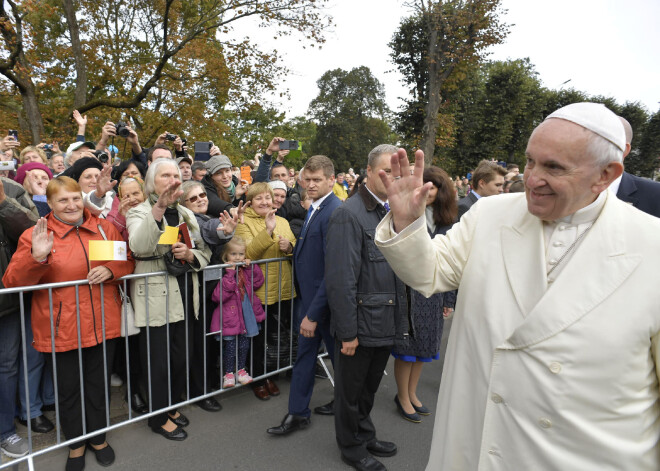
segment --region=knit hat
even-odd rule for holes
[[[283,181],[277,180],[273,180],[269,182],[268,183],[268,184],[272,190],[279,189],[284,190],[286,193],[287,189],[287,188]]]
[[[211,157],[206,163],[206,168],[211,175],[222,169],[227,168],[231,168],[232,166],[231,162],[227,156],[220,154],[222,155],[216,155]]]
[[[53,179],[53,175],[51,171],[47,166],[40,162],[30,162],[20,166],[16,172],[16,176],[14,180],[18,183],[22,185],[26,177],[26,173],[32,170],[39,169],[44,171],[49,175],[49,179]]]
[[[626,141],[624,128],[618,116],[604,105],[599,103],[574,103],[563,107],[550,114],[546,119],[556,118],[566,120],[579,125],[597,134],[612,143],[621,150],[625,152]]]
[[[64,171],[61,175],[66,176],[72,178],[77,181],[81,178],[80,177],[84,171],[90,168],[96,168],[103,171],[103,166],[100,161],[95,158],[89,157],[83,157],[76,161],[71,167]]]

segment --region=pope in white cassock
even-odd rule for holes
[[[417,151],[413,176],[404,150],[392,157],[392,183],[382,175],[392,211],[378,225],[376,242],[398,276],[408,285],[426,295],[460,288],[441,381],[431,452],[427,470],[660,470],[660,413],[658,371],[660,316],[660,219],[647,215],[604,190],[623,172],[624,128],[616,115],[600,104],[578,102],[555,111],[531,134],[526,153],[525,192],[482,199],[445,235],[430,239],[424,223],[424,203],[430,184],[422,185],[423,153]]]

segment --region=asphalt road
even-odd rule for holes
[[[344,470],[352,469],[341,461],[334,435],[333,417],[312,415],[312,424],[307,429],[282,437],[273,437],[266,433],[266,428],[279,424],[287,410],[289,380],[282,378],[277,381],[282,394],[267,401],[256,400],[250,388],[240,387],[218,396],[224,410],[211,414],[195,406],[188,406],[180,409],[192,422],[187,428],[189,438],[182,442],[173,442],[151,432],[145,420],[108,433],[108,441],[116,451],[116,462],[109,469],[114,471],[153,470],[271,470],[275,471]],[[434,414],[424,418],[421,424],[413,424],[400,417],[393,400],[397,390],[393,374],[393,359],[391,358],[376,398],[372,416],[380,439],[394,441],[398,446],[398,453],[392,458],[380,458],[389,470],[424,470],[429,455],[433,426]],[[435,409],[442,368],[440,360],[425,365],[418,389],[418,396],[431,410]],[[64,470],[67,450],[60,449],[35,459],[35,470]],[[311,407],[327,403],[333,395],[331,381],[317,379]],[[105,469],[97,464],[92,453],[88,451],[86,457],[86,471]],[[450,322],[445,322],[444,349]],[[28,469],[24,464],[18,469]]]

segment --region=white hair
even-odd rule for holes
[[[155,177],[159,171],[159,168],[164,165],[170,165],[177,169],[176,170],[181,181],[181,173],[179,167],[176,163],[176,161],[169,158],[158,158],[150,164],[145,177],[145,192],[147,196],[155,192]]]
[[[623,162],[623,151],[610,141],[591,131],[589,131],[589,136],[587,142],[586,149],[587,153],[591,155],[597,165],[603,167],[612,162]]]

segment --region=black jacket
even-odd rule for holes
[[[374,241],[376,227],[386,213],[384,208],[374,199],[365,186],[361,186],[358,192],[334,211],[328,226],[325,266],[325,279],[327,295],[331,313],[331,328],[334,336],[340,341],[349,341],[358,338],[359,344],[368,347],[391,346],[396,338],[404,340],[409,336],[408,304],[405,285],[393,272]]]
[[[209,203],[207,211],[207,215],[214,217],[219,217],[220,214],[226,210],[228,211],[232,208],[238,205],[239,201],[245,201],[245,195],[238,199],[235,199],[232,203],[222,200],[218,195],[217,189],[210,175],[207,173],[201,181],[201,182],[205,189]],[[235,186],[239,184],[238,179],[234,176],[232,176],[232,180]]]
[[[0,178],[0,185],[3,185],[6,198],[4,202],[0,203],[0,289],[4,287],[1,279],[5,272],[12,256],[16,249],[19,238],[25,230],[35,225],[38,218],[38,213],[32,201],[23,187],[15,182],[5,178]],[[0,295],[0,317],[19,312],[19,298],[17,294]]]
[[[289,222],[289,226],[297,239],[301,232],[303,224],[307,214],[307,210],[302,207],[300,199],[300,195],[296,192],[289,188],[288,190],[286,199],[283,205],[277,210],[276,215],[284,218]]]

